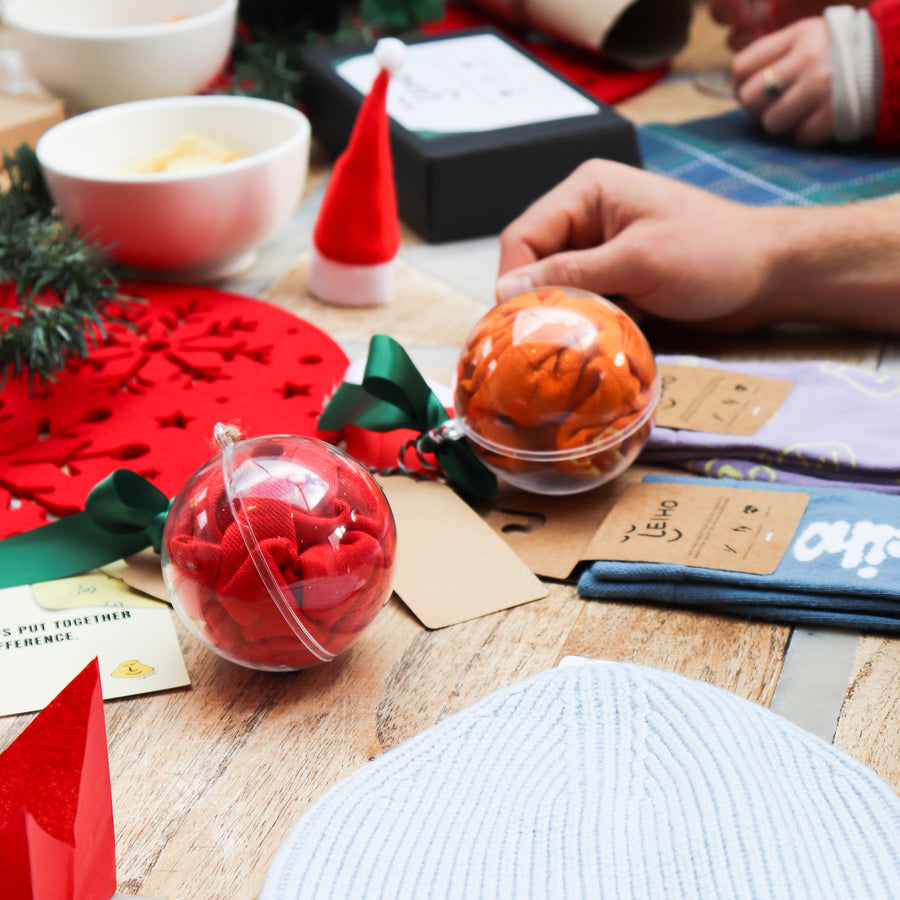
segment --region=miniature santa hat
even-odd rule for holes
[[[392,299],[394,291],[394,261],[401,241],[389,133],[389,123],[385,103],[390,74],[400,67],[405,55],[405,45],[395,37],[378,40],[373,54],[380,69],[368,94],[364,99],[347,147],[336,162],[326,190],[313,234],[313,246],[309,277],[309,292],[321,300],[344,306],[383,305]]]

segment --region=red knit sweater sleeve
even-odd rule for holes
[[[882,67],[882,82],[878,118],[873,141],[874,145],[881,149],[894,149],[900,146],[900,0],[875,0],[867,9],[875,24],[879,41]]]

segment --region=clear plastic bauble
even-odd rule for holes
[[[234,442],[220,424],[215,435],[222,452],[199,469],[177,495],[167,518],[162,547],[163,573],[173,607],[189,631],[210,649],[236,664],[268,671],[298,670],[331,660],[359,637],[390,596],[396,548],[395,522],[384,494],[365,468],[337,448],[317,440],[284,434]]]
[[[618,475],[634,461],[648,439],[660,393],[660,382],[652,350],[638,326],[617,306],[594,294],[567,287],[540,287],[495,306],[474,326],[462,351],[456,372],[455,415],[473,450],[498,477],[519,488],[539,494],[573,494],[595,488]]]

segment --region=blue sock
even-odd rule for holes
[[[899,496],[847,489],[803,487],[811,499],[790,546],[773,574],[759,575],[674,564],[598,560],[592,563],[579,579],[578,592],[583,597],[614,600],[638,600],[707,608],[778,621],[835,624],[868,630],[900,631],[900,500]],[[739,489],[797,491],[796,487],[717,479],[716,484]],[[645,481],[708,484],[708,480],[673,476],[648,476]]]

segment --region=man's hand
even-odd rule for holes
[[[562,285],[581,288],[626,302],[630,312],[635,309],[673,320],[700,323],[728,330],[760,324],[752,304],[767,277],[765,240],[768,229],[756,226],[764,211],[730,202],[706,192],[658,175],[609,161],[594,160],[581,165],[572,175],[541,198],[502,232],[497,299],[501,301],[538,285]]]
[[[832,102],[832,79],[830,63],[831,40],[827,22],[822,16],[799,21],[788,27],[760,39],[736,55],[732,63],[732,74],[738,99],[750,114],[770,133],[789,137],[803,145],[821,144],[834,138],[834,114]]]

